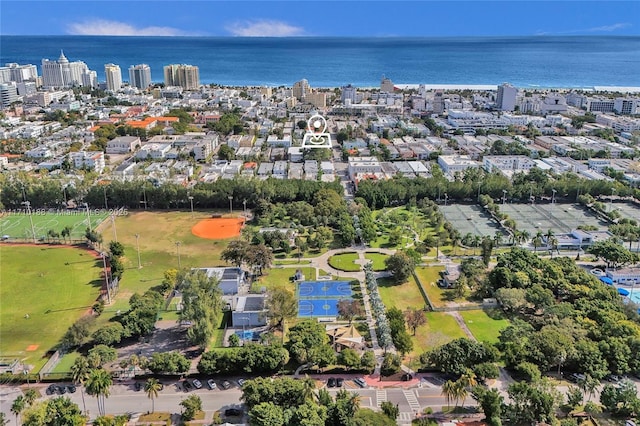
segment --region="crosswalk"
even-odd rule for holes
[[[377,407],[380,407],[383,402],[386,401],[387,401],[387,391],[383,389],[378,389],[376,392],[376,403]]]
[[[405,389],[404,388],[403,393],[409,405],[412,410],[417,412],[420,411],[420,404],[418,400],[414,391],[409,389]]]
[[[397,419],[399,423],[410,423],[412,420],[412,413],[405,412],[401,412],[398,417]]]

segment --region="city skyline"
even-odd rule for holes
[[[395,37],[444,37],[546,35],[638,35],[640,26],[640,1],[513,1],[404,1],[396,2],[374,1],[321,2],[305,1],[190,1],[177,3],[160,0],[140,0],[126,3],[97,1],[83,2],[69,0],[65,1],[2,1],[1,35],[101,35],[148,36],[277,37],[312,36]],[[147,13],[150,8],[161,12],[152,14]],[[29,14],[24,13],[24,7],[29,7]]]

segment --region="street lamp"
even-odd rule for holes
[[[105,210],[108,210],[108,206],[106,190],[106,186],[103,186],[104,199],[105,205]]]
[[[140,236],[137,232],[135,235],[136,241],[136,245],[138,260],[138,269],[140,269],[142,268],[140,255],[139,242],[139,236]]]
[[[503,194],[503,205],[507,204],[506,203],[506,196],[507,190],[505,189],[502,190]]]
[[[447,206],[448,196],[448,195],[445,191],[444,196],[444,205]]]
[[[613,202],[613,198],[616,191],[616,189],[614,188],[612,188],[612,192],[610,202],[610,206],[609,211],[611,212],[613,209],[613,205],[612,207]]]
[[[554,204],[555,202],[555,195],[557,191],[554,189],[552,189],[552,197],[551,204]]]
[[[194,197],[192,196],[188,196],[189,202],[190,200],[191,214],[191,215],[192,220],[194,216],[193,205],[193,201]]]
[[[84,203],[86,208],[87,217],[88,223],[89,232],[92,232],[91,220],[90,215],[89,207],[88,203]]]
[[[29,201],[25,201],[20,204],[26,205],[29,218],[32,233],[33,241],[35,244],[36,242],[36,236],[33,222],[32,217],[32,212]]]
[[[246,198],[243,202],[244,213],[245,219],[247,218],[247,214],[246,207],[247,202]]]
[[[117,233],[115,221],[115,214],[112,214],[111,217],[112,226],[113,228],[114,239],[117,243]]]
[[[229,195],[228,198],[229,200],[230,214],[234,213],[233,212],[232,208],[233,196]]]
[[[180,252],[179,248],[180,248],[181,243],[180,241],[176,241],[175,243],[177,250],[178,264],[179,262],[179,268],[181,268],[181,263]]]

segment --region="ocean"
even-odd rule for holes
[[[128,80],[128,66],[143,63],[150,64],[153,82],[162,82],[164,64],[183,63],[199,66],[202,84],[291,86],[296,81],[306,78],[312,87],[337,87],[349,84],[359,87],[378,87],[383,74],[397,84],[497,85],[506,81],[522,88],[590,88],[594,86],[640,86],[640,36],[562,36],[443,38],[337,38],[321,37],[270,38],[63,36],[1,36],[0,41],[0,64],[11,62],[36,64],[39,70],[42,59],[57,59],[62,49],[70,61],[83,60],[92,70],[96,70],[100,81],[104,80],[104,63],[120,64],[124,81]]]

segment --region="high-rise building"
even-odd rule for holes
[[[151,84],[151,71],[149,65],[145,64],[134,65],[129,67],[129,84],[133,87],[141,89],[147,89]]]
[[[42,74],[43,86],[46,88],[67,88],[75,86],[88,86],[95,87],[95,82],[93,78],[95,71],[90,71],[85,63],[81,61],[71,62],[70,63],[62,51],[57,61],[51,61],[47,59],[42,59]]]
[[[31,64],[24,65],[20,65],[16,63],[7,63],[4,67],[0,67],[0,83],[4,83],[10,81],[14,82],[19,83],[27,81],[36,81],[38,76],[36,66]]]
[[[516,105],[517,89],[513,86],[507,83],[502,83],[504,84],[498,86],[497,94],[496,103],[497,108],[502,111],[513,111]]]
[[[120,67],[121,66],[111,63],[104,65],[105,69],[106,85],[108,91],[116,92],[122,88],[122,75]]]
[[[5,108],[10,106],[15,101],[19,100],[17,92],[17,87],[15,82],[0,84],[0,108]]]
[[[302,101],[307,94],[311,92],[310,86],[306,78],[294,83],[292,90],[292,96],[296,98],[298,101]]]
[[[194,90],[198,89],[200,85],[199,78],[199,69],[197,66],[182,64],[172,64],[164,67],[164,80],[166,86],[179,86],[186,90]]]
[[[381,81],[380,88],[381,92],[393,93],[395,89],[393,82],[389,79],[383,76]]]
[[[357,91],[356,87],[355,87],[350,84],[341,88],[341,101],[344,105],[348,99],[351,104],[358,102],[357,101]]]

